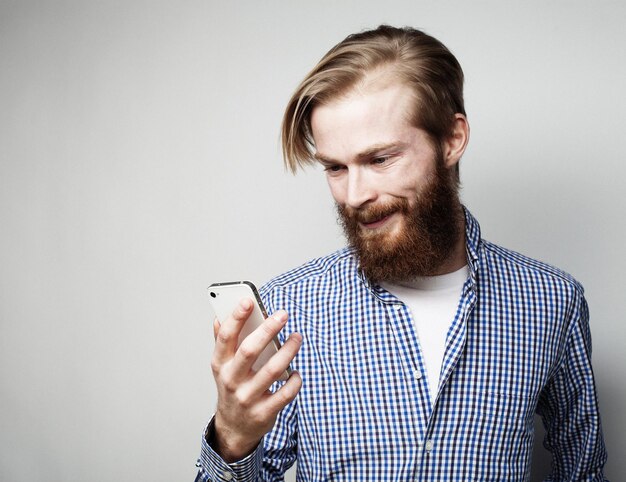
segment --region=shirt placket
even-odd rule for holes
[[[433,460],[438,458],[437,453],[444,453],[446,449],[438,438],[438,414],[441,396],[448,381],[463,355],[465,348],[467,333],[467,323],[476,303],[475,285],[473,279],[464,286],[459,310],[448,332],[442,365],[439,387],[428,418],[424,435],[424,440],[420,447],[420,461],[416,469],[415,480],[430,480],[433,471],[428,469],[437,465]]]
[[[414,324],[409,309],[404,303],[397,301],[386,305],[388,318],[396,343],[404,371],[405,388],[407,392],[406,405],[403,416],[409,418],[408,423],[413,429],[415,462],[412,470],[416,471],[420,464],[421,455],[427,443],[425,439],[429,419],[431,415],[431,399],[425,365]]]

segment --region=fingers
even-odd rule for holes
[[[237,370],[243,373],[249,370],[265,348],[282,329],[287,321],[288,317],[286,311],[278,311],[266,319],[262,324],[243,340],[235,355],[234,361],[234,365]]]
[[[219,326],[216,333],[216,343],[213,358],[217,363],[221,363],[230,359],[235,353],[237,349],[238,339],[240,333],[243,326],[250,315],[253,307],[252,301],[248,298],[244,298],[233,312],[232,315]]]
[[[214,339],[217,339],[218,332],[220,327],[220,323],[217,317],[215,317],[213,323],[213,329]]]
[[[267,410],[268,413],[278,414],[285,406],[295,399],[302,385],[302,380],[300,374],[294,371],[285,384],[274,393],[267,397],[263,404],[263,410]]]
[[[302,336],[298,333],[292,333],[277,353],[270,358],[252,378],[248,378],[246,382],[240,383],[238,389],[239,395],[242,400],[259,400],[275,396],[268,390],[272,384],[280,378],[301,347],[302,341]],[[290,387],[277,397],[279,400],[292,392],[291,384]],[[278,406],[281,402],[274,402],[272,406]],[[264,404],[264,410],[269,410]],[[298,388],[293,395],[297,392]]]
[[[217,320],[212,324],[216,341],[212,362],[212,368],[218,392],[218,401],[216,423],[221,420],[221,432],[237,442],[237,447],[248,446],[241,441],[251,440],[256,444],[260,438],[272,428],[279,412],[296,397],[302,385],[300,374],[294,372],[285,383],[274,394],[268,389],[284,372],[299,350],[302,343],[302,336],[297,333],[292,333],[282,347],[267,360],[264,354],[261,358],[262,367],[256,374],[252,367],[259,356],[286,324],[288,317],[286,312],[280,311],[267,318],[253,331],[249,334],[249,329],[244,327],[253,310],[253,301],[245,298],[231,315],[221,323]],[[240,345],[238,341],[243,329],[247,335]],[[241,456],[232,458],[239,461]]]
[[[259,391],[264,391],[272,385],[277,380],[278,380],[285,371],[300,349],[302,342],[302,336],[298,333],[292,333],[282,346],[279,351],[270,358],[254,377],[254,382]]]

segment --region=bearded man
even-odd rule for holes
[[[458,199],[459,163],[470,137],[463,101],[463,73],[455,57],[437,40],[415,29],[383,27],[349,36],[328,52],[297,89],[287,107],[281,132],[286,163],[293,170],[306,163],[322,163],[349,246],[275,278],[262,288],[263,301],[273,314],[238,347],[237,337],[253,305],[245,299],[229,319],[215,327],[216,343],[212,366],[218,392],[217,410],[204,435],[197,480],[282,480],[285,471],[297,460],[297,480],[394,480],[449,481],[488,480],[525,481],[529,479],[535,412],[541,415],[548,431],[544,445],[553,453],[552,480],[605,480],[602,472],[606,459],[591,365],[588,313],[581,285],[567,273],[482,240],[478,223]],[[255,359],[276,333],[284,343],[280,351],[257,373],[251,369]],[[290,363],[295,370],[287,382],[275,382]]]

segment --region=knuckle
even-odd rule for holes
[[[232,313],[232,317],[236,319],[238,321],[245,321],[249,316],[251,310],[251,306],[249,305],[245,306],[245,307],[241,305],[241,300],[239,305],[234,309]]]
[[[247,361],[250,361],[256,358],[256,350],[248,343],[243,343],[239,348],[239,352],[242,358]]]
[[[295,352],[299,351],[301,345],[303,340],[301,335],[297,333],[292,333],[288,338],[286,342],[284,343],[290,345],[291,349]]]
[[[252,423],[256,426],[262,426],[273,425],[274,414],[268,414],[265,410],[261,410],[257,409],[250,412],[250,419]]]
[[[262,375],[272,379],[273,380],[277,380],[282,372],[282,370],[274,366],[270,363],[267,363],[261,367],[259,371],[260,371]]]
[[[276,331],[272,325],[271,323],[266,322],[261,325],[261,328],[264,334],[271,337],[275,335]]]
[[[219,343],[224,344],[229,344],[232,339],[232,335],[224,330],[219,330],[216,337],[216,341]]]
[[[251,406],[251,401],[247,393],[241,390],[235,392],[235,399],[238,406],[245,410],[250,408]]]
[[[277,394],[278,399],[283,406],[286,405],[292,401],[294,397],[294,393],[291,392],[293,391],[288,390],[288,387],[282,387],[284,388],[275,393]]]
[[[222,366],[220,362],[214,357],[212,357],[211,362],[211,368],[213,373],[217,378],[217,376],[221,371]]]
[[[231,315],[234,320],[240,323],[241,322],[245,321],[247,313],[239,308],[238,308],[233,311]]]
[[[237,396],[237,391],[238,385],[233,379],[229,377],[222,380],[221,384],[224,389],[228,392],[233,393]]]

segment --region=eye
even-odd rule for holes
[[[390,157],[376,157],[371,160],[371,163],[377,165],[381,165],[385,163],[389,158]]]
[[[326,165],[324,169],[324,171],[328,172],[329,173],[336,173],[344,169],[344,166],[340,165]]]

